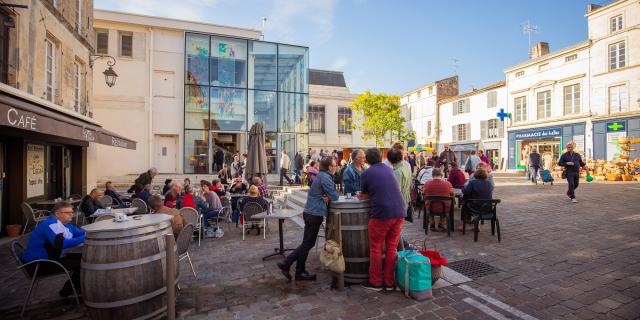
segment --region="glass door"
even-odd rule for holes
[[[215,163],[213,158],[218,150],[222,150],[223,154],[224,163],[230,164],[235,156],[239,156],[240,160],[243,160],[243,155],[247,153],[248,145],[248,138],[247,133],[240,132],[211,131],[210,138],[210,142],[209,163]]]
[[[292,164],[294,159],[297,148],[296,139],[296,134],[280,134],[280,146],[279,151],[285,151],[289,157]],[[278,172],[279,174],[280,162],[281,154],[278,154]],[[290,166],[289,171],[294,170]]]

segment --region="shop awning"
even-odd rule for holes
[[[57,106],[48,106],[49,102],[39,103],[40,98],[34,97],[13,88],[0,83],[0,125],[12,128],[62,137],[75,140],[98,143],[118,147],[135,150],[136,142],[116,134],[103,128],[94,120],[80,115],[76,116],[67,110],[55,110],[62,108]]]

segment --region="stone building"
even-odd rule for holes
[[[9,6],[0,6],[0,13],[3,24],[0,30],[0,122],[0,226],[24,223],[20,205],[25,201],[37,207],[39,201],[85,194],[95,180],[94,164],[89,160],[91,145],[96,143],[127,148],[136,148],[134,142],[106,130],[92,116],[93,70],[91,66],[94,58],[93,0],[66,1],[16,0]]]

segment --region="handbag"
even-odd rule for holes
[[[333,272],[340,273],[344,273],[345,269],[345,261],[342,253],[342,249],[339,243],[334,240],[327,240],[322,251],[320,253],[320,261],[324,267]]]

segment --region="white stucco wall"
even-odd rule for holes
[[[414,130],[416,134],[416,144],[427,145],[431,142],[435,142],[437,94],[437,88],[435,84],[430,84],[401,96],[400,101],[406,120],[405,126],[409,129]],[[428,133],[428,122],[431,121],[431,131]]]

